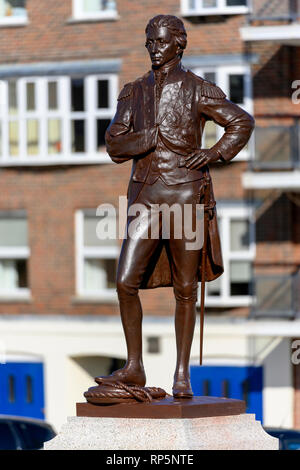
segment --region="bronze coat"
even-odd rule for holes
[[[106,133],[106,144],[108,153],[114,162],[121,163],[133,158],[132,170],[128,190],[128,207],[135,202],[148,174],[159,134],[160,138],[166,147],[176,156],[178,171],[171,171],[167,176],[166,184],[176,184],[196,180],[202,177],[202,172],[198,170],[191,170],[181,166],[187,156],[201,148],[202,136],[206,120],[212,120],[225,128],[224,136],[210,149],[217,153],[222,161],[230,161],[248,142],[254,126],[254,119],[240,107],[226,99],[224,93],[215,85],[184,69],[180,62],[166,77],[159,102],[155,101],[155,86],[154,75],[152,71],[134,82],[125,85],[119,96],[117,111]],[[210,281],[220,276],[223,271],[223,265],[212,184],[210,184],[210,212],[208,232],[208,254],[206,270],[206,280]],[[160,255],[152,273],[146,273],[142,288],[150,288],[166,286],[172,286],[172,276],[165,248],[162,243]],[[201,270],[199,265],[198,278],[201,281]]]

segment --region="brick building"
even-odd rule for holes
[[[114,165],[105,152],[104,132],[114,113],[118,94],[123,85],[149,71],[149,61],[144,44],[144,30],[148,19],[160,13],[176,15],[184,19],[189,43],[182,63],[197,74],[218,84],[231,99],[256,117],[256,134],[247,147],[228,165],[217,163],[211,168],[221,232],[225,272],[220,279],[208,285],[205,347],[206,369],[196,366],[199,357],[197,334],[192,355],[192,377],[198,393],[221,394],[247,398],[251,410],[267,424],[300,427],[299,366],[291,364],[292,340],[300,336],[298,291],[300,254],[299,104],[291,99],[300,75],[299,1],[245,0],[166,0],[163,4],[155,0],[50,0],[0,0],[0,115],[1,133],[0,156],[0,320],[3,349],[6,353],[6,362],[0,369],[3,390],[8,390],[7,405],[0,411],[42,417],[45,404],[45,417],[59,427],[67,414],[74,414],[73,406],[94,376],[111,370],[126,356],[114,283],[115,268],[121,241],[102,242],[96,238],[96,208],[103,202],[119,206],[119,195],[125,196],[132,163]],[[171,288],[140,292],[145,316],[145,360],[151,380],[169,388],[174,353],[173,322],[174,300]],[[20,406],[21,394],[44,376],[38,402]],[[208,123],[205,134],[205,146],[211,146],[223,131],[213,123]],[[57,386],[58,380],[64,392],[63,400]],[[35,372],[29,381],[29,363]]]

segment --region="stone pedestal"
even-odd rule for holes
[[[244,414],[243,415],[223,416],[205,418],[183,419],[146,419],[71,417],[63,427],[61,432],[53,439],[45,444],[45,450],[171,450],[278,450],[278,439],[269,436],[255,419],[254,415]]]
[[[245,405],[243,401],[209,397],[196,397],[191,400],[176,400],[168,398],[159,402],[144,404],[124,404],[108,406],[99,406],[86,403],[77,404],[77,417],[70,417],[58,435],[50,441],[45,443],[44,450],[177,450],[278,450],[278,439],[272,437],[265,432],[259,422],[255,420],[255,416],[244,413]]]

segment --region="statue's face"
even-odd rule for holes
[[[180,48],[176,41],[175,37],[170,32],[168,28],[164,27],[160,27],[158,28],[154,27],[149,29],[146,40],[146,47],[150,56],[151,61],[153,66],[158,67],[158,68],[167,63],[174,58],[180,53]]]

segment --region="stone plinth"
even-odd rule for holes
[[[278,450],[278,439],[272,437],[266,433],[254,415],[244,413],[244,402],[237,400],[230,400],[208,397],[196,397],[192,400],[176,400],[169,398],[159,403],[145,404],[124,404],[113,406],[100,406],[83,403],[77,405],[77,417],[70,417],[58,435],[43,446],[47,450]]]

